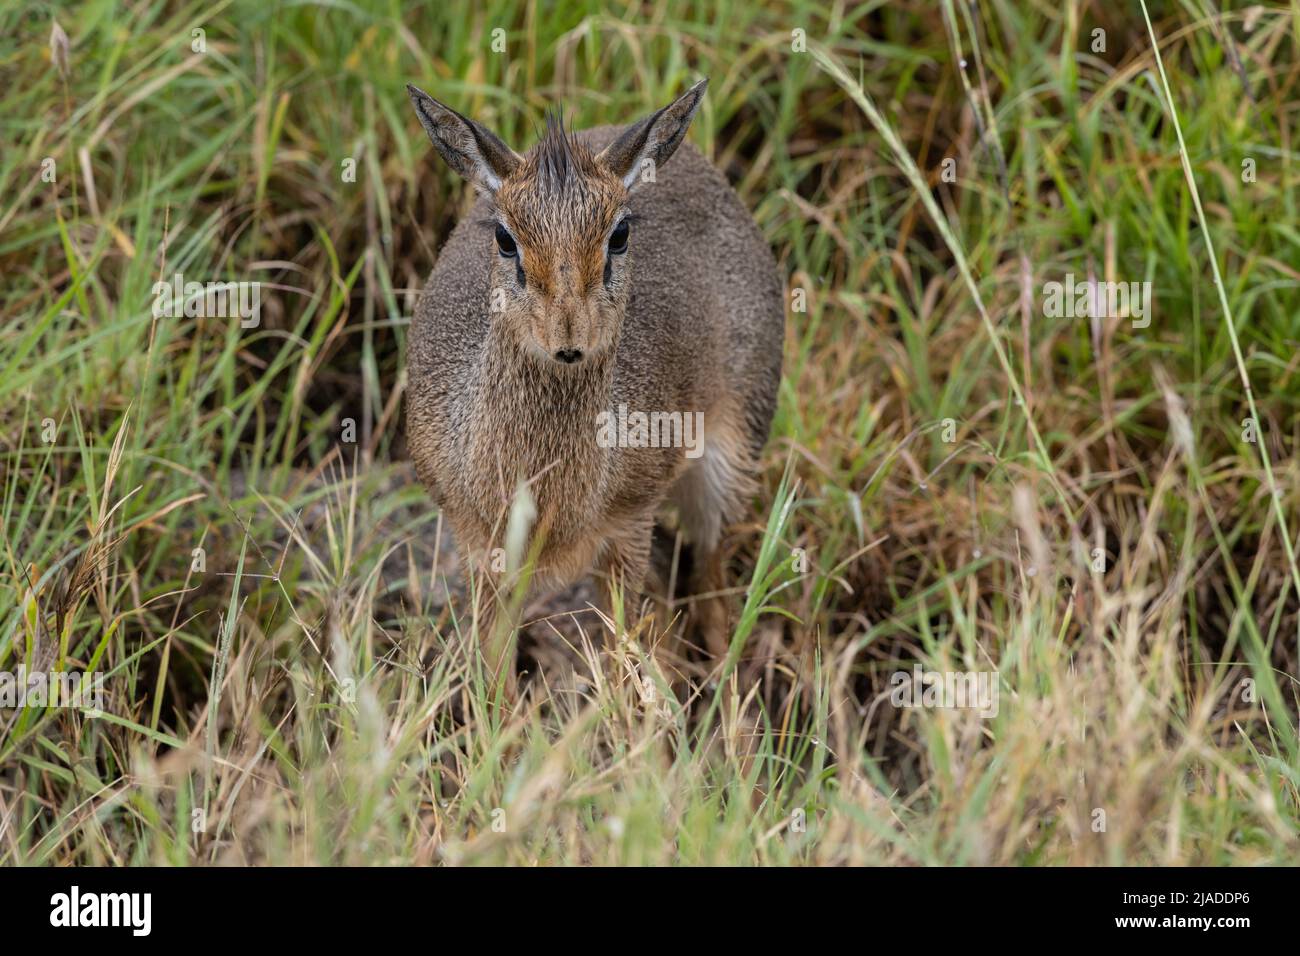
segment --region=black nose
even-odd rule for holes
[[[571,348],[559,350],[555,353],[555,357],[559,360],[567,364],[571,364],[581,359],[583,353],[578,349]]]

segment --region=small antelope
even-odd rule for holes
[[[441,157],[481,194],[445,244],[417,307],[410,335],[407,419],[410,452],[418,475],[450,522],[459,547],[483,581],[493,586],[493,550],[504,545],[507,518],[520,481],[527,483],[535,509],[530,545],[536,549],[531,593],[562,587],[594,569],[625,593],[631,621],[647,573],[656,511],[667,500],[677,505],[682,529],[694,548],[693,592],[710,596],[695,601],[694,617],[709,654],[720,661],[729,647],[720,540],[723,527],[741,516],[776,405],[784,337],[783,287],[771,252],[751,217],[721,174],[684,139],[708,84],[703,79],[673,103],[625,128],[603,127],[569,133],[553,115],[534,149],[519,156],[492,132],[412,86],[407,87],[419,119]],[[515,662],[494,630],[496,600],[479,605],[479,636],[498,649],[488,657],[513,696]],[[692,445],[663,438],[680,423],[679,437],[703,423]]]

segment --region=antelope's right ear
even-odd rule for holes
[[[407,90],[421,123],[435,147],[449,166],[482,192],[494,194],[504,180],[522,161],[504,142],[488,129],[454,111],[415,86],[408,84]]]
[[[621,179],[629,191],[636,187],[647,164],[653,169],[666,163],[681,143],[702,101],[708,82],[707,78],[699,81],[674,102],[627,128],[595,158]]]

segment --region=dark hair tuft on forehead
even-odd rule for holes
[[[571,132],[565,130],[562,112],[557,109],[548,111],[546,115],[546,128],[536,150],[537,168],[540,185],[550,191],[563,193],[569,185],[576,185],[580,176],[594,165],[589,151],[578,142]]]

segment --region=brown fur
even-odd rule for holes
[[[703,82],[672,104],[624,130],[604,128],[571,134],[553,117],[539,145],[520,158],[491,133],[412,87],[412,100],[434,145],[483,195],[444,247],[418,306],[410,342],[408,428],[416,470],[451,522],[460,546],[493,586],[493,549],[503,547],[507,519],[519,482],[526,482],[537,509],[531,540],[539,546],[532,589],[558,587],[593,569],[623,589],[630,610],[645,581],[655,512],[668,500],[677,505],[685,532],[697,549],[697,589],[721,590],[722,573],[717,551],[721,530],[740,515],[775,406],[784,326],[781,284],[769,248],[725,180],[691,146],[680,144],[703,95]],[[630,411],[704,413],[703,455],[692,460],[681,447],[601,447],[596,440],[598,414],[617,411],[621,403]],[[726,649],[726,607],[714,597],[698,613],[711,654]],[[608,252],[611,232],[630,215],[628,248],[622,255]],[[500,255],[494,233],[499,222],[519,250],[514,259]],[[491,634],[495,603],[487,603],[479,633]],[[499,644],[488,652],[493,665],[510,664]],[[581,351],[572,365],[561,358]]]

